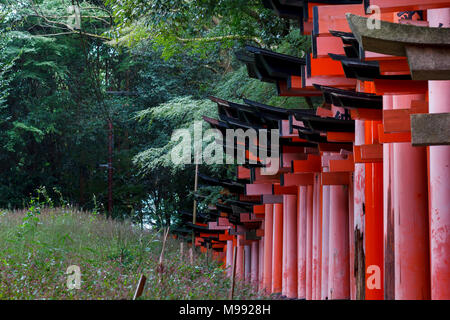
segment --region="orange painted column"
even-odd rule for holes
[[[321,279],[320,262],[320,222],[320,175],[315,173],[314,177],[314,181],[313,210],[313,237],[312,244],[313,242],[312,255],[312,299],[316,300],[320,299],[321,292],[320,277]]]
[[[330,231],[329,238],[329,276],[328,283],[329,291],[328,295],[329,299],[350,299],[349,269],[349,253],[348,232],[345,231],[348,230],[348,195],[346,186],[338,186],[332,185],[330,188]]]
[[[245,279],[244,274],[244,246],[237,246],[236,263],[236,277],[239,279],[243,280]],[[244,235],[238,235],[238,242],[244,240]]]
[[[227,240],[226,253],[226,259],[227,275],[230,276],[231,276],[232,271],[233,255],[233,241],[231,240]]]
[[[435,300],[450,300],[450,200],[450,146],[429,146],[429,207],[430,241],[431,281],[431,298]],[[439,113],[450,112],[450,81],[429,81],[429,113]],[[450,8],[429,10],[428,9],[427,14],[430,27],[437,27],[450,28]]]
[[[355,241],[362,241],[359,239],[362,239],[364,249],[365,235],[365,167],[365,163],[355,163],[354,179],[353,184],[353,232]],[[365,130],[364,125],[365,121],[361,120],[355,120],[355,146],[365,145]],[[355,256],[365,256],[364,252],[360,253],[355,245]],[[354,299],[361,299],[361,292],[358,296],[355,289],[354,295]],[[356,278],[354,282],[358,282]],[[357,240],[356,237],[360,237]]]
[[[308,184],[307,189],[307,224],[306,247],[306,300],[313,300],[312,289],[313,282],[312,279],[312,259],[313,233],[312,235],[313,229],[313,186]]]
[[[245,273],[244,278],[247,283],[251,283],[251,248],[249,245],[245,245],[244,248],[244,267]]]
[[[317,274],[317,280],[316,299],[319,300],[322,294],[322,178],[320,172],[317,175],[317,211],[318,215],[317,220]]]
[[[306,245],[307,233],[307,186],[300,186],[298,189],[298,198],[297,196],[298,206],[297,224],[298,234],[298,295],[298,299],[306,299],[306,255],[307,249]]]
[[[356,285],[355,262],[355,246],[354,223],[354,185],[353,180],[354,179],[350,178],[348,189],[348,198],[349,212],[348,216],[349,222],[348,226],[349,248],[349,269],[350,281],[349,279],[350,287],[350,300],[356,300]]]
[[[330,186],[323,186],[322,205],[322,257],[321,280],[321,299],[325,301],[328,297],[328,281],[329,259],[329,228],[330,206]],[[324,173],[329,170],[324,166]]]
[[[274,210],[272,204],[265,204],[264,234],[264,265],[263,276],[264,280],[263,285],[265,290],[268,294],[272,293],[272,276],[273,276],[272,272],[273,242],[273,214]]]
[[[257,241],[259,242],[259,252],[258,257],[259,255],[258,270],[258,291],[261,291],[263,287],[264,275],[264,237],[261,237],[261,240]]]
[[[394,143],[393,150],[394,165],[395,169],[394,176],[395,180],[394,184],[395,218],[394,230],[395,244],[395,298],[399,300],[412,299],[430,299],[429,245],[428,226],[427,165],[426,151],[424,147],[414,147],[409,143]],[[394,95],[393,100],[394,109],[401,109],[409,106],[412,100],[424,100],[424,95]]]
[[[257,287],[258,283],[258,272],[259,256],[259,252],[258,241],[256,240],[252,242],[251,249],[251,284],[256,287]]]
[[[283,235],[282,256],[282,261],[283,259],[282,268],[282,294],[283,296],[287,296],[287,280],[288,276],[287,267],[287,223],[288,225],[287,213],[286,200],[284,195],[283,198]]]
[[[282,293],[282,262],[283,254],[282,256],[283,233],[283,204],[277,203],[273,205],[274,210],[273,213],[273,248],[272,271],[272,293]]]
[[[393,152],[393,143],[383,143],[383,205],[384,245],[384,293],[384,300],[395,300],[395,261],[394,238],[394,201],[393,197],[394,193],[394,183]],[[383,95],[383,110],[391,110],[393,107],[393,99],[392,95]]]
[[[366,191],[365,195],[366,203],[365,228],[366,236],[365,240],[366,254],[366,281],[365,296],[366,300],[384,300],[383,281],[383,272],[384,268],[383,251],[383,162],[377,163],[366,163]],[[366,129],[365,138],[367,144],[374,144],[378,143],[378,124],[382,122],[374,121],[365,121]]]
[[[287,278],[286,281],[286,296],[289,298],[297,298],[298,294],[297,269],[297,197],[294,195],[283,195],[284,210],[286,213],[286,225],[287,241],[286,256],[287,254],[286,263]]]

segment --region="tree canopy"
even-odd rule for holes
[[[194,165],[174,165],[167,159],[173,142],[169,141],[173,130],[181,128],[192,128],[193,122],[203,115],[215,116],[216,106],[205,97],[212,95],[234,101],[246,98],[287,108],[308,107],[303,98],[278,98],[274,86],[248,78],[245,67],[235,59],[234,52],[248,43],[301,57],[309,48],[309,39],[301,35],[298,30],[263,7],[261,1],[219,0],[97,0],[82,1],[53,0],[0,0],[0,207],[18,208],[24,206],[31,194],[40,186],[46,186],[48,190],[59,190],[65,200],[86,210],[97,206],[106,213],[108,194],[109,127],[113,128],[112,150],[114,218],[129,217],[139,222],[166,225],[177,222],[177,217],[182,211],[192,211],[194,176]],[[232,177],[233,167],[202,164],[199,171],[212,175]],[[201,187],[199,192],[207,196],[199,205],[201,210],[210,201],[221,196],[216,188]]]

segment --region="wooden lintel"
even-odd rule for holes
[[[228,240],[232,241],[234,237],[235,236],[224,234],[219,234],[219,240],[222,241],[228,241]]]
[[[323,172],[321,175],[321,181],[322,185],[348,185],[350,180],[350,174],[347,172]]]
[[[360,108],[358,109],[351,109],[350,112],[351,118],[354,120],[358,120],[377,121],[382,120],[382,110],[376,109],[368,109]]]
[[[342,149],[350,151],[352,150],[352,144],[340,143],[319,143],[319,151],[322,152],[340,152]]]
[[[327,132],[327,140],[331,142],[353,142],[355,139],[355,133],[349,132]]]
[[[382,144],[365,144],[367,145],[354,146],[354,157],[355,163],[363,163],[382,162],[383,160],[383,149]]]
[[[259,195],[255,195],[253,196],[241,194],[239,196],[239,200],[241,201],[260,202],[261,200],[261,196]]]
[[[394,143],[411,142],[411,132],[386,133],[385,134],[384,129],[382,124],[378,124],[378,139],[380,143]]]
[[[264,204],[282,203],[283,203],[283,196],[281,195],[275,195],[269,194],[271,195],[264,195],[262,196],[262,200]]]
[[[375,93],[378,95],[413,94],[426,94],[428,90],[428,81],[412,80],[404,80],[400,81],[396,80],[374,79],[375,89]]]
[[[329,163],[329,171],[332,172],[353,172],[354,170],[354,163],[353,156],[352,156],[348,158],[350,159],[342,160],[330,160]]]
[[[428,113],[428,104],[424,101],[416,100],[418,101],[412,101],[411,108],[401,109],[387,110],[383,110],[383,127],[385,133],[402,132],[407,132],[411,131],[410,114]]]
[[[295,195],[298,193],[297,186],[287,186],[273,185],[274,189],[273,190],[273,194],[276,195]]]
[[[265,213],[253,213],[253,215],[255,218],[256,219],[264,219],[265,217]]]
[[[389,0],[372,0],[368,1],[365,1],[366,6],[372,5],[377,7],[381,12],[386,12],[409,11],[424,10],[438,8],[445,8],[449,5],[448,1],[444,0],[429,0],[425,1],[421,0],[399,0],[395,1]]]
[[[314,181],[314,177],[313,173],[285,173],[283,176],[282,181],[284,186],[293,186],[308,185],[312,185]]]
[[[410,113],[410,109],[397,109],[393,110],[383,110],[383,127],[385,133],[402,132],[408,132],[411,130],[409,117]]]
[[[320,156],[314,155],[308,155],[308,159],[306,160],[293,160],[293,171],[294,173],[313,172],[320,172],[321,170],[321,165]]]
[[[257,184],[246,184],[246,195],[263,195],[272,194],[272,184],[266,183],[259,183]]]
[[[253,208],[253,213],[258,214],[265,214],[265,206],[263,205],[254,205]]]

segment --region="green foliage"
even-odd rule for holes
[[[143,295],[140,299],[226,299],[230,285],[230,280],[219,263],[206,258],[204,254],[194,253],[194,265],[190,265],[187,251],[180,253],[180,243],[172,239],[168,240],[165,247],[163,264],[164,268],[160,269],[158,263],[162,248],[161,232],[141,230],[132,225],[129,221],[119,222],[68,208],[64,209],[51,209],[40,206],[39,225],[34,232],[18,237],[16,231],[27,213],[23,211],[7,212],[0,213],[0,241],[2,245],[0,252],[0,299],[38,300],[43,299],[132,299],[140,274],[146,275],[148,280]],[[67,289],[67,280],[66,269],[72,265],[79,265],[81,274],[81,289]],[[235,298],[240,299],[253,299],[262,298],[248,285],[238,282],[235,291]]]
[[[133,45],[144,39],[150,39],[155,46],[163,48],[162,55],[167,58],[185,51],[200,53],[204,58],[216,50],[218,45],[223,51],[232,48],[236,43],[255,42],[261,45],[265,43],[269,44],[276,43],[289,27],[284,21],[276,18],[270,10],[264,9],[260,1],[224,0],[195,0],[191,1],[175,0],[132,0],[106,0],[107,4],[112,10],[116,24],[115,34],[119,34],[111,43],[122,45]]]
[[[309,40],[269,10],[263,8],[260,1],[222,0],[151,0],[108,0],[104,2],[96,0],[78,2],[81,14],[81,29],[75,29],[68,21],[68,7],[73,2],[61,0],[21,1],[0,1],[0,191],[0,208],[25,208],[29,196],[38,186],[45,185],[50,195],[64,206],[74,205],[104,214],[108,197],[108,173],[104,166],[108,163],[109,123],[113,124],[113,217],[120,219],[130,218],[142,226],[148,223],[158,226],[177,225],[180,212],[192,210],[194,177],[194,165],[174,165],[170,160],[170,152],[175,143],[170,138],[175,129],[187,129],[192,132],[193,122],[203,115],[216,117],[216,106],[205,98],[210,94],[238,102],[245,98],[287,108],[306,108],[303,98],[278,97],[274,86],[249,78],[245,68],[234,57],[234,51],[251,42],[279,52],[302,56],[308,50]],[[200,172],[211,175],[233,177],[233,166],[201,164]],[[199,193],[206,197],[199,205],[199,210],[206,210],[207,202],[215,202],[220,196],[218,188],[201,187]],[[203,131],[209,126],[203,122]]]

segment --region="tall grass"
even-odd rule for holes
[[[104,218],[104,216],[81,211],[66,207],[53,209],[49,208],[32,207],[27,210],[19,211],[0,211],[0,299],[131,299],[141,273],[148,278],[142,299],[226,299],[230,286],[230,279],[225,276],[224,269],[215,261],[207,260],[204,254],[195,254],[194,264],[191,265],[187,252],[181,255],[179,242],[169,237],[164,253],[164,269],[158,269],[162,245],[161,233],[150,231],[143,231],[128,222],[119,222]],[[81,271],[81,289],[68,289],[66,269],[71,265],[78,265]],[[235,299],[253,299],[262,298],[248,285],[239,281],[236,286]]]

